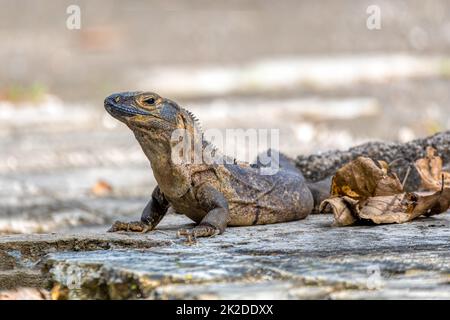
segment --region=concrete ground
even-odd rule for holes
[[[144,235],[128,233],[113,234],[104,232],[105,228],[89,228],[65,234],[19,235],[4,236],[0,240],[0,253],[4,262],[0,274],[0,283],[3,287],[32,286],[42,287],[52,283],[54,297],[76,299],[247,299],[345,299],[450,299],[449,288],[450,257],[449,252],[450,220],[448,214],[401,225],[370,226],[331,228],[332,217],[328,215],[313,215],[302,221],[265,226],[230,228],[223,235],[207,239],[199,239],[196,244],[187,244],[184,239],[176,237],[176,229],[193,225],[185,218],[170,214],[157,230]]]

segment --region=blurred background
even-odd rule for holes
[[[0,233],[24,233],[74,230],[88,226],[108,224],[114,219],[126,216],[138,217],[155,183],[148,163],[130,131],[105,113],[102,100],[112,92],[140,90],[154,91],[178,102],[195,113],[205,128],[280,128],[280,150],[292,156],[332,149],[344,149],[369,140],[406,141],[448,129],[450,125],[450,2],[445,0],[373,1],[312,1],[239,0],[233,1],[182,0],[126,1],[10,1],[0,0]],[[68,29],[67,22],[71,15],[65,10],[72,5],[80,6],[80,29]],[[379,9],[380,29],[372,29],[366,25],[374,12],[367,9],[373,4]]]

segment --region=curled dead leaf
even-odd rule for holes
[[[102,180],[100,180],[96,182],[96,183],[91,189],[91,191],[94,195],[99,196],[105,196],[110,194],[113,190],[112,186],[107,182]]]
[[[445,212],[450,208],[450,187],[430,195],[426,195],[415,193],[404,193],[388,196],[384,196],[370,197],[366,199],[357,200],[347,197],[337,197],[328,199],[323,202],[320,207],[320,212],[326,208],[329,204],[333,212],[335,220],[334,226],[343,226],[352,225],[361,222],[370,222],[378,224],[403,223],[414,219],[422,215],[429,216]]]
[[[383,161],[379,161],[377,165],[372,159],[365,157],[358,157],[358,158],[345,165],[337,171],[333,178],[331,188],[331,196],[346,196],[355,199],[364,199],[375,196],[384,196],[397,194],[403,192],[403,187],[397,176],[389,171],[388,164]]]
[[[419,159],[415,162],[415,166],[421,178],[421,188],[424,190],[437,191],[442,189],[442,180],[444,180],[444,187],[450,187],[450,173],[442,170],[443,166],[443,162],[441,157],[436,154],[436,150],[432,147],[428,146],[426,150],[426,157]]]
[[[66,287],[61,286],[63,285],[57,284],[52,287],[50,294],[52,300],[68,300],[69,296],[69,289]]]
[[[334,215],[334,219],[333,226],[344,226],[351,225],[355,224],[358,220],[357,216],[352,213],[358,211],[357,206],[359,201],[346,196],[341,197],[336,197],[325,200],[320,204],[319,211],[321,213],[329,212],[328,208],[331,208],[331,211]]]

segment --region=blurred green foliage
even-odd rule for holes
[[[13,102],[22,102],[26,101],[31,102],[37,102],[42,101],[47,92],[47,88],[43,85],[39,83],[34,83],[30,85],[14,84],[0,90],[0,100],[5,100]]]

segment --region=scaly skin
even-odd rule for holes
[[[282,168],[275,175],[261,175],[258,166],[252,166],[246,163],[231,162],[231,164],[213,163],[176,163],[172,160],[171,134],[176,129],[185,129],[194,141],[200,132],[198,125],[192,114],[172,101],[150,92],[126,92],[112,95],[106,98],[104,104],[107,111],[114,117],[127,125],[133,132],[150,162],[155,178],[158,184],[142,214],[141,221],[129,222],[115,222],[110,231],[131,231],[146,232],[154,229],[161,220],[171,205],[177,213],[184,214],[198,224],[191,230],[180,230],[179,234],[190,238],[211,236],[223,233],[227,226],[245,226],[276,223],[302,219],[312,212],[314,206],[328,194],[329,184],[311,186],[306,183],[300,171],[296,169],[286,157],[281,156],[280,164]],[[211,146],[208,142],[203,142],[203,149]]]

